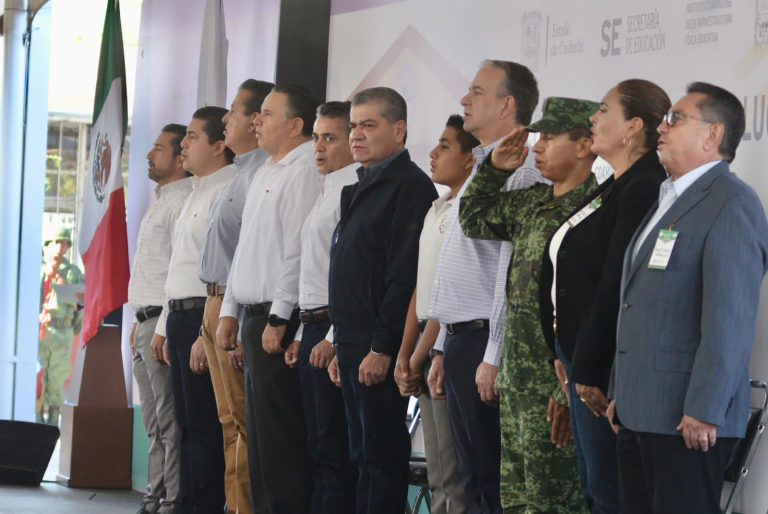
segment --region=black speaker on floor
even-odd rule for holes
[[[18,485],[39,486],[44,475],[60,434],[58,427],[35,423],[7,420],[0,420],[0,483]]]

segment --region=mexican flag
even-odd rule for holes
[[[103,31],[93,113],[87,181],[84,204],[80,217],[79,248],[85,266],[86,280],[84,318],[82,336],[85,344],[95,336],[101,323],[106,315],[123,305],[127,300],[129,273],[125,201],[121,169],[121,153],[127,126],[127,107],[124,57],[119,5],[119,0],[108,0]]]

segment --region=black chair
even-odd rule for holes
[[[744,439],[740,440],[736,446],[726,469],[725,480],[734,483],[724,510],[724,514],[732,514],[736,501],[741,493],[752,462],[765,429],[768,418],[768,383],[762,381],[750,380],[750,388],[762,390],[763,397],[763,404],[761,408],[755,409],[751,412],[747,427],[747,431]]]
[[[409,463],[409,484],[418,487],[419,489],[412,505],[406,504],[405,514],[419,514],[422,505],[426,505],[427,512],[431,512],[431,499],[427,474],[426,459],[424,453],[412,451]],[[407,420],[409,433],[411,437],[412,445],[421,428],[421,422],[420,409],[418,403],[412,397],[408,411]]]

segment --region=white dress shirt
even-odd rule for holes
[[[165,295],[162,286],[166,280],[171,254],[175,223],[184,203],[192,190],[191,178],[183,178],[155,188],[156,201],[151,204],[143,216],[138,234],[129,284],[128,301],[134,311],[146,307],[164,305]]]
[[[506,296],[505,292],[508,267],[514,249],[513,242],[472,239],[463,234],[458,218],[460,199],[479,166],[501,139],[485,147],[478,146],[473,151],[476,161],[472,174],[459,193],[455,208],[449,211],[446,218],[446,232],[440,252],[430,297],[428,317],[439,321],[441,326],[434,349],[443,350],[447,329],[446,325],[479,319],[489,319],[489,337],[484,360],[495,365],[500,361],[506,311]],[[535,167],[535,157],[531,150],[523,166],[510,176],[505,185],[505,190],[524,189],[538,182],[547,182]]]
[[[320,177],[314,162],[312,142],[308,141],[298,146],[277,162],[271,156],[259,170],[249,188],[244,208],[240,239],[233,259],[220,316],[239,318],[240,306],[272,301],[271,313],[288,320],[298,302],[302,226],[320,191]]]
[[[416,300],[416,314],[418,319],[427,319],[430,295],[439,254],[445,234],[447,213],[454,207],[455,198],[449,198],[453,192],[449,191],[434,201],[432,206],[426,214],[419,241]]]
[[[236,176],[235,165],[228,165],[210,175],[203,177],[192,177],[193,190],[182,208],[176,223],[173,242],[173,247],[165,287],[166,301],[163,302],[163,311],[154,332],[162,336],[166,336],[166,321],[169,309],[168,300],[207,296],[205,284],[199,279],[199,259],[211,212],[211,207],[221,192]]]
[[[632,251],[632,262],[635,259],[642,245],[651,231],[669,210],[675,202],[693,183],[721,161],[718,160],[709,162],[694,169],[675,180],[669,177],[660,185],[660,196],[657,208],[653,215],[643,229],[636,241]]]
[[[328,277],[330,261],[331,238],[340,218],[340,198],[343,187],[358,182],[357,170],[359,164],[354,163],[326,175],[321,175],[320,183],[321,191],[303,225],[301,235],[301,258],[299,288],[299,306],[303,309],[312,309],[328,306]],[[299,328],[294,339],[300,340],[303,332],[303,323]],[[333,326],[325,338],[333,342]]]

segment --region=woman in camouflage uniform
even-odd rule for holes
[[[570,436],[567,401],[551,367],[552,355],[544,339],[539,318],[539,278],[544,249],[552,233],[584,200],[598,186],[590,170],[595,157],[592,153],[589,116],[599,108],[596,102],[566,98],[550,98],[545,102],[543,118],[526,128],[532,132],[541,132],[541,137],[534,147],[537,167],[554,185],[538,184],[523,191],[500,191],[508,175],[525,161],[527,133],[525,129],[516,129],[498,146],[477,173],[460,202],[460,221],[465,234],[472,238],[512,240],[516,246],[510,263],[506,290],[508,309],[500,370],[497,380],[500,397],[501,443],[501,491],[503,512],[524,514],[541,513],[577,514],[588,510],[580,489],[574,449],[568,446]]]

